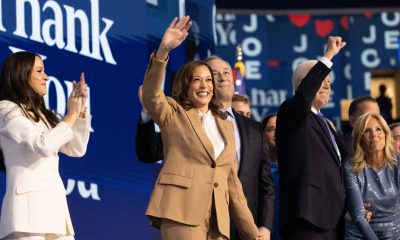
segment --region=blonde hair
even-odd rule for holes
[[[354,154],[351,159],[351,163],[353,167],[352,170],[353,172],[357,173],[361,172],[364,168],[366,164],[365,156],[365,152],[362,146],[361,141],[362,137],[366,130],[366,127],[372,117],[377,120],[381,126],[385,134],[384,159],[384,164],[388,164],[390,168],[396,164],[396,160],[392,138],[392,133],[383,117],[377,113],[373,113],[369,112],[362,115],[357,121],[354,128],[353,133],[353,144]]]

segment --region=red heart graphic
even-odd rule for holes
[[[270,60],[267,60],[266,64],[267,66],[272,68],[277,67],[281,64],[280,60],[272,59],[268,59]]]
[[[371,12],[366,12],[365,11],[364,16],[369,19],[373,17],[374,14]]]
[[[340,23],[343,28],[347,30],[349,30],[349,17],[347,16],[342,16],[340,19]]]
[[[310,15],[306,14],[308,15],[289,15],[289,19],[293,24],[299,28],[304,26],[308,23],[310,19]]]
[[[332,21],[330,20],[316,20],[315,24],[317,36],[318,34],[321,37],[325,37],[329,35],[333,29],[334,25]]]

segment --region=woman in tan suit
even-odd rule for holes
[[[260,239],[258,230],[247,206],[240,182],[237,176],[237,165],[233,126],[219,110],[219,106],[214,103],[214,80],[211,68],[203,61],[191,61],[182,66],[179,70],[172,86],[172,98],[165,96],[161,88],[168,59],[168,53],[180,45],[185,39],[191,26],[188,15],[179,20],[175,18],[165,32],[157,52],[151,55],[143,86],[143,104],[156,123],[160,126],[164,145],[164,163],[154,188],[146,214],[150,219],[152,225],[161,229],[161,235],[164,240],[188,240],[229,239],[230,214],[243,240]]]
[[[44,64],[39,55],[29,52],[19,52],[11,55],[4,61],[0,76],[0,144],[3,151],[6,174],[6,192],[2,204],[0,224],[0,240],[72,240],[74,233],[68,209],[64,185],[58,171],[59,158],[57,153],[60,151],[67,155],[77,157],[85,154],[89,136],[90,117],[85,114],[85,103],[88,96],[83,73],[79,84],[73,82],[73,91],[68,100],[68,112],[61,122],[54,113],[45,107],[43,96],[47,94],[47,88],[46,84],[48,77],[44,70]]]

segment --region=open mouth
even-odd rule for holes
[[[206,91],[199,91],[201,92],[197,92],[196,95],[200,97],[207,97],[210,93]]]
[[[325,92],[321,92],[320,95],[323,97],[327,97],[325,98],[329,97],[329,94]]]

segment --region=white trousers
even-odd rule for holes
[[[70,235],[69,236],[57,234],[48,234],[32,233],[18,232],[14,232],[4,238],[0,239],[1,240],[75,240],[74,236]]]

